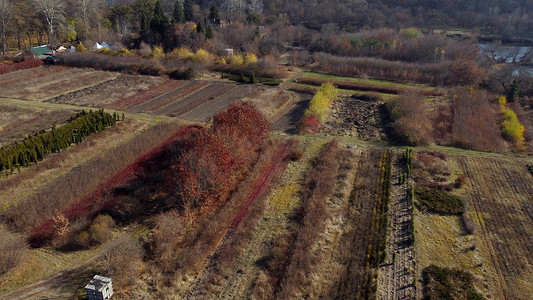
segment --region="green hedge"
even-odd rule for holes
[[[436,189],[427,188],[423,187],[415,187],[415,193],[418,205],[429,210],[430,211],[443,214],[461,214],[464,210],[464,204],[461,198],[443,191]]]
[[[111,115],[101,110],[96,111],[81,112],[70,118],[65,125],[58,128],[54,125],[50,131],[41,131],[29,136],[25,137],[22,142],[15,142],[0,148],[0,174],[8,175],[12,174],[15,168],[19,169],[23,166],[27,166],[31,163],[36,163],[52,152],[59,152],[75,144],[82,142],[85,137],[93,133],[101,132],[108,127],[115,125],[119,117],[115,114]]]

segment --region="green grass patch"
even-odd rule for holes
[[[383,80],[367,79],[366,80],[361,78],[347,77],[337,76],[331,75],[312,72],[304,72],[300,78],[323,79],[334,80],[339,81],[343,81],[357,83],[371,84],[381,86],[403,88],[409,88],[416,87],[422,89],[430,90],[434,90],[436,88],[427,85],[417,84],[406,84]]]
[[[477,292],[473,285],[472,275],[469,273],[461,270],[446,268],[441,268],[435,265],[431,265],[423,270],[422,274],[424,285],[423,293],[424,295],[424,299],[457,299],[478,300],[485,299],[481,294]]]
[[[417,202],[420,207],[428,210],[432,212],[443,214],[460,214],[464,212],[464,204],[461,198],[459,197],[440,190],[422,187],[415,187],[415,193]]]

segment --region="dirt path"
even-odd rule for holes
[[[410,195],[409,184],[397,184],[398,179],[403,169],[400,161],[396,159],[393,165],[392,176],[391,195],[389,207],[389,227],[387,241],[387,258],[384,264],[380,265],[379,272],[377,299],[411,299],[416,297],[416,288],[413,284],[413,280],[416,273],[415,270],[414,247],[410,244],[410,238],[409,225],[412,221],[412,207],[410,199]]]
[[[286,142],[278,151],[275,159],[264,172],[247,198],[241,206],[239,210],[233,219],[230,226],[210,257],[205,266],[199,275],[197,280],[191,284],[188,293],[183,297],[186,299],[200,299],[204,296],[202,294],[204,290],[203,288],[207,283],[209,279],[209,275],[214,271],[217,262],[217,258],[224,254],[224,252],[229,250],[234,237],[236,233],[240,228],[243,220],[246,216],[251,206],[258,197],[260,195],[266,190],[279,167],[280,167],[289,150],[289,146]]]

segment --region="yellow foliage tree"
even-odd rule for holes
[[[207,51],[203,49],[199,49],[194,56],[194,60],[195,62],[204,63],[208,61],[211,57],[211,54]]]
[[[231,64],[234,66],[242,66],[244,64],[244,60],[242,56],[240,55],[233,55],[231,59]]]
[[[256,55],[252,53],[247,53],[244,59],[244,64],[254,63],[257,62],[258,59]]]
[[[525,144],[525,137],[524,139],[525,128],[519,121],[514,111],[505,107],[507,102],[505,96],[499,96],[498,100],[503,119],[502,124],[502,129],[504,136],[512,140],[517,148],[523,148]]]
[[[330,109],[334,99],[337,97],[338,93],[337,89],[330,83],[324,83],[319,89],[311,101],[309,107],[306,111],[304,116],[308,116],[313,115],[319,117],[321,121],[324,121]]]
[[[188,48],[184,47],[181,47],[181,48],[173,50],[171,54],[174,56],[175,56],[180,60],[186,61],[187,60],[193,60],[195,56],[193,52],[191,52]]]

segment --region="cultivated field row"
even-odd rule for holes
[[[389,209],[389,229],[387,241],[387,257],[384,263],[380,267],[377,299],[409,299],[416,298],[416,288],[414,280],[415,276],[415,257],[414,248],[411,242],[411,234],[409,230],[409,226],[412,221],[412,212],[413,208],[410,197],[411,195],[410,185],[406,183],[404,184],[393,184],[391,191],[391,197]],[[401,164],[400,160],[396,158],[396,162],[393,164],[392,181],[396,183],[400,175],[406,171]]]
[[[484,259],[482,267],[483,272],[487,274],[490,284],[489,291],[494,298],[503,299],[525,299],[533,294],[533,285],[530,279],[533,278],[533,246],[533,217],[532,210],[533,200],[531,191],[533,190],[533,179],[527,172],[525,164],[519,160],[474,157],[475,156],[458,156],[457,160],[463,172],[470,180],[466,197],[476,217],[478,225],[478,242]]]

